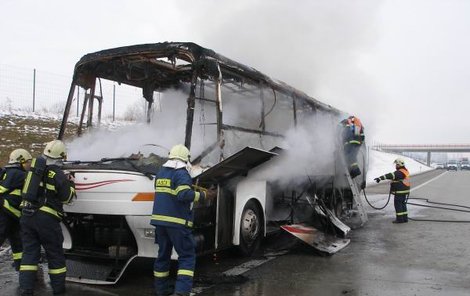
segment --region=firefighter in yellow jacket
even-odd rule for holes
[[[59,140],[54,140],[46,145],[43,156],[33,159],[30,170],[28,174],[22,191],[23,205],[21,221],[23,249],[23,257],[21,261],[19,279],[21,295],[33,295],[34,291],[36,274],[40,257],[41,246],[45,249],[47,258],[52,289],[54,294],[65,294],[66,264],[62,246],[63,242],[63,236],[60,224],[63,216],[63,204],[69,203],[75,196],[73,177],[65,174],[61,168],[62,162],[66,157],[66,149],[64,143]]]
[[[393,223],[408,223],[408,215],[406,202],[409,195],[411,186],[410,181],[409,173],[406,167],[403,159],[399,158],[394,161],[396,167],[396,171],[381,176],[374,179],[378,184],[382,180],[388,179],[391,180],[391,186],[390,191],[394,196],[394,203],[396,214],[396,220],[393,221]]]
[[[20,264],[22,256],[22,247],[20,231],[20,222],[21,212],[20,208],[21,198],[21,190],[23,187],[27,171],[31,164],[32,157],[30,153],[24,149],[16,149],[10,153],[8,164],[1,170],[0,175],[0,247],[8,237],[13,257],[15,269],[19,271]]]

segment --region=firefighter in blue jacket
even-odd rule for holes
[[[189,160],[189,151],[185,146],[180,144],[173,147],[170,151],[168,160],[159,171],[155,179],[155,197],[151,222],[155,227],[155,242],[158,246],[158,255],[154,265],[155,290],[157,295],[168,295],[172,293],[169,287],[169,276],[171,256],[173,246],[178,256],[178,268],[174,294],[179,295],[190,295],[192,288],[196,257],[195,250],[196,246],[192,233],[193,219],[192,204],[214,198],[216,194],[213,189],[206,192],[197,192],[192,189],[192,180],[187,168]]]
[[[2,207],[0,210],[0,247],[8,237],[13,257],[15,269],[19,271],[20,264],[22,256],[22,247],[20,231],[20,222],[21,212],[20,208],[21,198],[21,190],[23,187],[26,175],[26,172],[29,168],[31,163],[32,157],[30,153],[24,149],[16,149],[10,153],[8,164],[2,169],[0,176],[0,206]]]
[[[409,173],[405,166],[405,163],[403,159],[399,158],[394,161],[396,171],[381,176],[374,179],[378,184],[381,180],[385,180],[387,179],[391,180],[390,191],[394,196],[394,203],[396,214],[396,218],[393,223],[408,223],[408,215],[406,202],[409,195],[411,186],[410,181]]]
[[[63,236],[60,224],[63,216],[63,204],[69,203],[75,196],[75,187],[72,175],[66,175],[60,167],[66,156],[66,149],[64,143],[58,139],[46,144],[43,154],[45,158],[33,159],[30,171],[28,173],[22,193],[23,198],[21,223],[23,248],[23,256],[21,261],[19,282],[21,295],[33,295],[35,279],[42,245],[46,252],[51,284],[54,294],[61,294],[65,293],[66,264],[62,246],[63,242]],[[38,162],[44,162],[43,170],[35,170]],[[38,171],[43,172],[37,176],[33,174]],[[28,194],[31,192],[37,192],[37,194]]]

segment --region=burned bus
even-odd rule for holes
[[[206,188],[214,185],[217,189],[217,198],[213,201],[194,205],[195,218],[193,230],[198,255],[236,246],[248,256],[258,248],[263,237],[283,228],[325,253],[334,253],[349,243],[346,236],[350,229],[364,224],[368,220],[359,198],[359,184],[364,181],[366,172],[365,157],[358,157],[362,175],[352,180],[349,175],[342,154],[342,144],[338,136],[338,124],[347,114],[319,101],[284,83],[273,79],[260,72],[193,43],[167,42],[129,46],[105,50],[85,55],[77,62],[58,138],[74,143],[79,143],[79,150],[84,150],[100,139],[79,141],[99,130],[103,105],[106,101],[100,90],[101,82],[108,81],[137,89],[146,105],[146,112],[142,122],[121,140],[114,139],[113,147],[99,149],[104,155],[95,159],[73,158],[64,164],[64,168],[75,175],[77,198],[71,205],[65,206],[66,216],[62,224],[69,280],[87,283],[110,284],[117,282],[130,262],[139,257],[156,257],[158,247],[154,242],[154,230],[150,223],[154,194],[154,176],[167,158],[166,148],[181,142],[191,150],[191,171],[195,186]],[[86,92],[74,133],[78,136],[74,141],[66,138],[77,88]],[[146,156],[142,153],[111,155],[111,150],[127,143],[138,143],[156,148]],[[138,131],[145,129],[151,131],[144,137],[137,137]]]

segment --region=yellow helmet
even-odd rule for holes
[[[398,165],[402,167],[406,166],[405,165],[405,161],[403,159],[399,158],[397,158],[394,162],[394,164]]]
[[[27,150],[23,149],[16,149],[12,151],[9,157],[9,164],[15,164],[17,163],[22,164],[32,159],[32,157],[30,153]]]
[[[185,162],[188,162],[190,157],[190,153],[188,149],[184,145],[180,144],[173,146],[170,151],[169,156],[170,159],[179,159]]]
[[[43,153],[46,156],[53,159],[65,159],[66,157],[66,149],[65,145],[62,141],[58,140],[54,140],[48,143],[47,143]]]

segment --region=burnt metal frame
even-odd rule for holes
[[[195,94],[198,78],[203,80],[212,79],[215,85],[215,100],[217,111],[217,141],[223,149],[223,130],[230,129],[263,135],[278,136],[282,135],[264,130],[264,107],[261,111],[261,130],[248,129],[223,124],[222,85],[228,89],[240,93],[247,92],[255,92],[255,90],[244,87],[244,84],[259,86],[259,89],[270,88],[274,93],[278,92],[292,99],[294,125],[297,125],[297,115],[298,105],[295,101],[303,101],[312,107],[312,111],[321,110],[340,115],[342,112],[313,98],[298,90],[282,82],[274,80],[260,72],[193,43],[166,43],[136,45],[105,50],[85,55],[76,65],[72,82],[58,137],[61,140],[64,136],[65,130],[72,103],[75,86],[80,86],[86,89],[90,89],[90,98],[94,98],[96,78],[101,78],[141,88],[147,101],[152,102],[153,98],[145,95],[148,87],[158,90],[164,89],[184,83],[190,83],[186,124],[185,145],[190,149],[194,112],[195,100],[198,99]],[[181,65],[177,65],[177,60],[182,60],[187,63]],[[232,84],[241,89],[237,90],[227,84]],[[89,120],[91,120],[93,109],[89,113]],[[164,62],[161,58],[167,58],[170,62]],[[92,108],[92,100],[90,100],[88,108]],[[260,97],[264,106],[262,91]],[[81,124],[77,133],[81,134]]]

